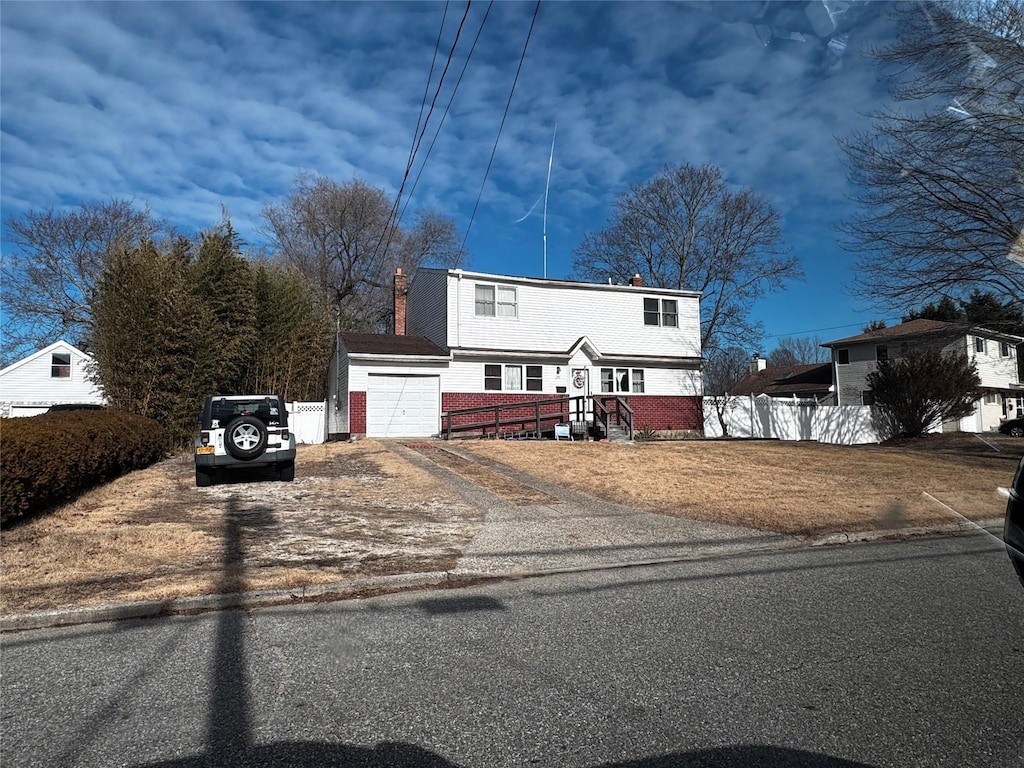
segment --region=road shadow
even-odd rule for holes
[[[279,742],[255,748],[239,756],[245,761],[234,765],[253,765],[282,766],[288,768],[315,768],[326,767],[365,768],[462,768],[434,752],[415,745],[397,742],[384,742],[371,747],[311,742]],[[673,753],[630,761],[595,764],[589,768],[873,768],[868,764],[796,749],[759,745],[737,745]],[[205,768],[233,764],[216,762],[215,756],[200,755],[178,760],[146,764],[147,768]]]

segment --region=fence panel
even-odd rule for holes
[[[312,444],[319,444],[326,441],[326,404],[322,402],[295,402],[287,404],[290,428],[295,435],[297,443]]]
[[[849,445],[880,442],[875,416],[870,406],[839,406],[819,405],[812,402],[750,397],[730,397],[725,404],[724,416],[730,437],[775,439],[795,441],[802,440],[814,440],[826,443]],[[716,398],[704,397],[705,436],[710,437],[723,437],[716,408]]]

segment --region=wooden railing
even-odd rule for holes
[[[595,421],[603,426],[605,436],[609,435],[609,428],[611,424],[622,427],[626,433],[628,439],[632,440],[634,435],[633,428],[633,412],[627,401],[622,396],[600,395],[594,395],[594,407]],[[609,406],[614,403],[614,408]]]
[[[566,396],[563,397],[450,410],[441,414],[443,426],[442,432],[446,439],[451,439],[454,433],[473,431],[480,431],[485,437],[491,429],[496,437],[504,431],[515,431],[511,427],[519,427],[519,431],[531,431],[538,435],[542,432],[545,425],[566,422],[572,420],[583,421],[586,417],[586,396]],[[480,414],[480,418],[463,423],[455,423],[463,416]],[[533,408],[533,414],[508,416],[508,411],[520,411]],[[555,405],[559,406],[558,411],[554,410]]]

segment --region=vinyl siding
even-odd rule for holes
[[[16,404],[37,404],[43,406],[59,403],[104,403],[101,389],[87,380],[91,358],[64,346],[51,346],[42,354],[37,353],[19,364],[12,365],[0,375],[0,402]],[[51,376],[52,355],[56,352],[71,355],[71,375],[66,378],[56,378]]]
[[[406,330],[409,335],[424,336],[443,349],[448,349],[447,326],[446,322],[447,312],[447,270],[419,269],[414,276],[408,289],[406,312]]]
[[[990,339],[986,339],[986,350],[983,354],[975,351],[975,336],[970,336],[964,349],[975,362],[983,387],[1005,389],[1018,382],[1017,350],[1010,344],[1010,357],[1000,357],[1000,342]]]
[[[447,294],[448,312],[447,336],[450,347],[457,348],[562,351],[568,350],[580,337],[587,336],[603,355],[700,357],[699,301],[695,296],[641,287],[566,286],[518,282],[514,279],[485,279],[449,273]],[[475,289],[477,285],[508,285],[517,288],[517,317],[478,317],[475,313]],[[644,297],[676,300],[679,327],[645,326],[644,321]]]

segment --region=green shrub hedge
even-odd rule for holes
[[[85,490],[151,464],[164,457],[167,446],[166,432],[157,422],[147,418],[113,410],[89,411],[51,412],[33,417],[4,419],[0,425],[0,522],[41,511],[72,500]]]

